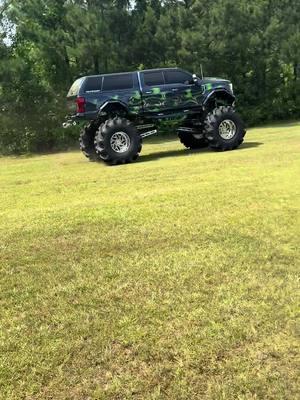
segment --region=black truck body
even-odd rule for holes
[[[227,96],[230,102],[234,102],[234,97],[231,83],[227,80],[216,78],[195,78],[192,74],[180,69],[174,68],[160,69],[139,71],[127,73],[87,76],[76,80],[72,86],[67,96],[74,117],[78,119],[86,119],[91,120],[95,119],[100,110],[104,109],[108,102],[118,102],[124,106],[131,115],[144,115],[160,119],[175,114],[192,111],[196,111],[204,105],[209,99],[212,93],[223,92],[223,96]],[[73,108],[76,102],[77,108]]]
[[[102,160],[110,164],[126,163],[136,159],[141,149],[141,141],[144,137],[157,133],[160,120],[171,119],[178,120],[178,135],[182,143],[188,148],[198,148],[209,146],[217,150],[229,150],[237,147],[242,143],[245,132],[242,121],[234,109],[235,98],[231,81],[219,78],[200,78],[193,74],[178,68],[164,68],[122,73],[88,76],[77,79],[70,89],[67,96],[69,113],[69,119],[65,126],[82,121],[89,121],[88,125],[82,131],[80,137],[80,148],[90,160]],[[127,131],[130,130],[130,136]]]

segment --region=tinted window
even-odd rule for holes
[[[179,71],[175,70],[173,71],[166,71],[164,72],[167,85],[168,84],[189,84],[192,80],[192,76],[189,74],[182,71]]]
[[[91,77],[87,78],[84,89],[86,93],[87,92],[92,91],[97,91],[101,90],[102,84],[102,77],[100,76],[96,76],[98,77]]]
[[[163,74],[162,70],[161,72],[157,71],[158,72],[145,72],[144,75],[144,81],[145,85],[150,86],[164,85],[165,83]]]
[[[119,75],[105,76],[103,82],[103,86],[102,90],[110,91],[113,90],[119,90],[132,89],[133,87],[133,78],[132,74],[123,74]]]

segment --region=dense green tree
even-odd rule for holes
[[[132,44],[133,53],[135,57],[136,61],[139,66],[143,65],[145,67],[150,68],[159,66],[160,58],[161,56],[158,51],[158,45],[156,40],[155,35],[157,31],[158,21],[157,17],[154,11],[151,7],[148,7],[145,12],[144,16],[143,21],[138,24],[137,31],[137,35],[135,40]]]

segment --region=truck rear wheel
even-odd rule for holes
[[[211,148],[217,151],[224,151],[236,149],[242,144],[246,131],[241,117],[237,114],[232,106],[221,106],[216,108],[208,114],[204,122],[204,134],[210,148]]]
[[[129,163],[137,159],[142,148],[142,140],[136,128],[131,123],[129,120],[118,117],[112,119],[108,119],[105,123],[101,124],[96,134],[94,143],[97,155],[105,162],[108,164],[113,165]]]
[[[97,126],[93,123],[91,123],[87,125],[81,130],[79,138],[79,142],[80,148],[84,155],[91,161],[95,161],[99,160],[99,158],[96,152],[94,142],[97,129]]]

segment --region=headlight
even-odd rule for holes
[[[233,84],[231,83],[230,82],[229,87],[231,92],[233,93]]]

